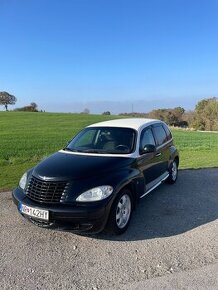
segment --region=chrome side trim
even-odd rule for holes
[[[153,190],[159,186],[162,182],[168,178],[169,174],[167,174],[164,178],[152,187],[141,196],[139,197],[142,198],[148,194]]]

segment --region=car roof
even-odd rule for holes
[[[158,123],[162,123],[162,121],[156,119],[140,118],[123,118],[121,119],[117,119],[101,122],[90,125],[87,127],[115,127],[130,128],[134,129],[138,131],[141,127],[144,127],[153,124]]]

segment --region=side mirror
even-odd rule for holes
[[[140,154],[151,153],[156,151],[156,147],[155,146],[151,144],[148,144],[144,146],[145,147],[140,149]]]

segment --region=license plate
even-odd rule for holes
[[[20,212],[26,215],[39,219],[48,221],[49,219],[49,212],[48,210],[44,210],[28,206],[20,203],[19,208]]]

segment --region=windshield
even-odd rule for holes
[[[77,152],[92,153],[98,153],[102,154],[106,153],[111,154],[129,154],[134,150],[136,131],[130,128],[106,127],[89,127],[80,132],[64,149]]]

